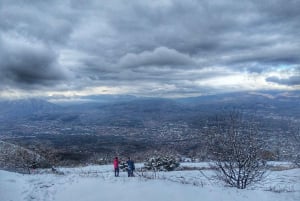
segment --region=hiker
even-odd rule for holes
[[[118,177],[119,175],[119,162],[118,157],[115,157],[114,162],[113,160],[114,169],[115,177]]]
[[[127,165],[129,166],[127,168],[128,172],[128,177],[133,177],[133,175],[134,177],[133,172],[135,169],[134,161],[130,159],[132,158],[128,157]]]

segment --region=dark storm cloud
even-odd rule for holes
[[[57,56],[53,50],[37,41],[33,42],[27,41],[17,36],[8,38],[3,37],[2,38],[0,34],[0,40],[1,44],[0,51],[1,52],[0,57],[1,63],[0,68],[1,72],[0,77],[0,83],[3,85],[9,85],[9,84],[18,86],[20,88],[27,88],[34,87],[34,85],[50,85],[57,84],[58,81],[66,78],[66,75],[57,62]]]
[[[273,70],[280,65],[290,66],[298,65],[300,61],[300,14],[298,10],[300,6],[300,0],[268,0],[264,1],[256,0],[245,1],[225,0],[183,1],[177,0],[144,1],[134,0],[123,3],[115,0],[107,1],[60,0],[48,1],[38,1],[20,0],[16,1],[2,0],[0,4],[0,57],[1,79],[0,84],[17,88],[25,88],[29,86],[48,86],[62,83],[74,90],[91,86],[128,86],[132,85],[149,86],[174,86],[174,93],[193,91],[201,91],[199,87],[192,84],[198,81],[211,79],[232,73],[262,74]],[[297,83],[297,76],[288,80],[277,80],[271,77],[266,80],[270,82]]]
[[[63,3],[59,4],[55,4],[55,1],[50,2],[44,1],[4,1],[0,7],[0,18],[2,19],[0,22],[1,31],[7,34],[12,32],[16,32],[24,36],[24,37],[37,39],[41,41],[52,43],[64,43],[67,39],[77,19],[73,12],[72,12],[66,7],[62,7]]]
[[[41,1],[1,1],[0,6],[0,52],[1,88],[35,89],[41,86],[55,86],[68,78],[67,69],[63,69],[58,62],[59,55],[55,48],[66,42],[72,29],[72,19],[68,18],[69,15],[67,7],[64,14],[58,11],[64,8]]]
[[[283,85],[290,85],[288,86],[300,85],[300,76],[291,76],[291,77],[284,79],[276,77],[270,77],[266,79],[266,81],[275,83]]]
[[[300,84],[300,67],[298,66],[292,69],[293,70],[288,69],[284,69],[290,72],[289,73],[290,76],[283,78],[282,78],[275,76],[267,77],[266,80],[267,82],[276,83],[281,85],[294,86],[299,86]]]
[[[153,66],[157,67],[170,66],[176,67],[177,66],[186,66],[195,65],[195,63],[192,58],[186,55],[180,53],[175,50],[166,48],[164,47],[160,47],[150,52],[151,51],[146,51],[139,54],[135,54],[131,53],[126,55],[120,59],[120,65],[121,67],[130,68],[134,68],[148,66]]]
[[[238,1],[201,1],[201,3],[194,1],[170,1],[172,3],[158,6],[147,3],[136,3],[123,6],[117,6],[118,15],[109,15],[107,18],[112,29],[121,34],[116,42],[120,44],[117,52],[122,56],[129,53],[140,54],[146,51],[152,51],[159,47],[163,47],[177,51],[182,54],[189,55],[195,58],[199,57],[205,59],[205,64],[214,65],[225,65],[231,68],[238,68],[244,63],[244,68],[258,64],[263,64],[264,69],[270,67],[275,63],[299,63],[299,40],[297,36],[299,33],[299,24],[300,14],[296,11],[299,6],[299,1],[293,1],[289,4],[284,3],[284,1]],[[130,48],[126,48],[126,44],[130,44]],[[111,7],[111,11],[115,10]],[[161,56],[161,60],[165,59]]]

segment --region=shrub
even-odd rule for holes
[[[172,171],[176,169],[180,165],[175,158],[176,157],[168,156],[156,156],[148,159],[148,161],[144,163],[144,168],[148,170],[161,171]]]

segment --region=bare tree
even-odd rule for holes
[[[300,149],[300,128],[296,126],[298,126],[299,125],[292,124],[290,126],[289,124],[289,129],[291,133],[293,138],[292,138],[294,142],[294,146],[293,155],[294,162],[297,167],[300,167],[300,153],[299,155]]]
[[[300,149],[300,128],[298,128],[298,130],[295,134],[296,138],[295,136],[296,142],[296,146],[295,144],[296,148],[296,152],[295,159],[294,161],[297,166],[300,167],[300,153],[299,155]]]
[[[250,184],[261,180],[265,172],[265,168],[266,164],[261,157],[261,154],[263,143],[259,141],[257,137],[258,133],[257,124],[251,120],[245,120],[241,112],[230,112],[229,114],[216,120],[217,126],[214,128],[217,139],[215,139],[214,152],[216,159],[215,166],[216,164],[218,178],[231,186],[241,189],[245,188]]]

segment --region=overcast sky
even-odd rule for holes
[[[235,91],[248,91],[276,89],[283,90],[300,89],[300,0],[215,0],[142,0],[119,1],[109,0],[53,0],[49,1],[37,0],[0,0],[0,97],[40,96],[67,97],[100,94],[129,94],[143,96],[169,97],[188,96]]]

